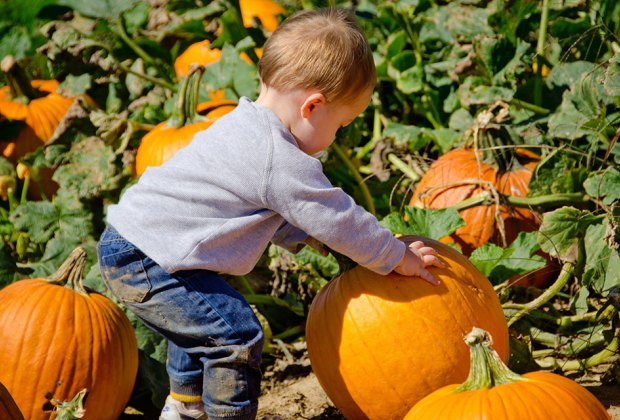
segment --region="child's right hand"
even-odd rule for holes
[[[406,276],[417,276],[434,285],[439,285],[440,281],[426,269],[426,267],[433,266],[442,268],[446,265],[437,257],[437,252],[434,248],[427,246],[421,241],[415,241],[408,245],[407,249],[403,258],[393,271]]]

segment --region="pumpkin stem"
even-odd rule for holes
[[[46,278],[49,283],[63,285],[74,290],[79,293],[87,294],[87,292],[83,286],[82,281],[82,277],[86,261],[87,254],[82,247],[76,247],[53,275]]]
[[[55,405],[54,409],[55,415],[55,420],[73,420],[83,418],[85,414],[85,410],[83,406],[83,401],[87,393],[87,389],[85,388],[76,394],[74,398],[70,401],[58,402],[54,401]]]
[[[470,370],[469,375],[465,382],[456,388],[456,392],[473,391],[510,383],[518,381],[526,381],[527,379],[516,373],[511,371],[503,362],[492,346],[492,337],[488,332],[480,328],[474,327],[470,333],[465,336],[464,340],[470,348]]]
[[[27,103],[31,100],[45,96],[32,87],[30,80],[21,66],[20,66],[12,55],[5,56],[0,63],[0,68],[5,74],[8,81],[10,91],[12,96],[15,101]]]
[[[520,162],[518,158],[522,158],[517,152],[518,139],[514,139],[503,122],[509,118],[509,105],[498,100],[490,109],[481,111],[478,115],[473,125],[466,133],[466,146],[473,144],[474,150],[481,150],[482,160],[486,163],[496,167],[500,173],[516,170],[522,168],[524,162]],[[496,115],[494,112],[496,108],[500,108]]]
[[[178,128],[191,124],[203,119],[197,112],[196,108],[199,100],[199,93],[200,81],[205,70],[204,66],[195,64],[191,66],[188,75],[183,79],[179,90],[177,103],[172,115],[166,124],[171,127]]]

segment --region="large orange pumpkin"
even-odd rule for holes
[[[136,156],[136,175],[140,176],[149,166],[159,166],[173,156],[176,152],[189,144],[197,133],[208,128],[217,118],[233,109],[236,102],[228,100],[218,100],[197,105],[199,94],[199,82],[204,70],[203,66],[194,65],[188,75],[183,80],[179,93],[179,100],[171,118],[159,124],[143,137],[138,148]],[[206,114],[206,118],[196,113],[198,109]]]
[[[406,416],[404,420],[460,420],[473,419],[518,420],[565,419],[578,420],[601,420],[611,418],[603,405],[586,389],[568,378],[548,372],[531,372],[521,376],[509,370],[492,347],[491,338],[487,332],[475,327],[465,339],[471,350],[471,364],[469,378],[461,385],[451,384],[432,393],[416,404]]]
[[[401,419],[414,404],[432,391],[451,383],[462,381],[467,377],[469,352],[462,339],[475,325],[483,325],[497,337],[497,349],[506,361],[509,354],[507,324],[498,298],[488,280],[458,251],[437,241],[413,236],[402,237],[406,244],[418,239],[434,247],[445,264],[445,268],[429,268],[441,281],[442,285],[434,286],[416,277],[406,277],[394,273],[383,276],[360,267],[350,270],[328,283],[316,296],[309,311],[306,330],[307,344],[312,367],[323,389],[338,409],[349,419]]]
[[[511,166],[502,168],[492,161],[484,159],[482,152],[467,148],[457,148],[442,155],[434,162],[418,184],[409,204],[414,206],[438,209],[456,205],[465,200],[494,190],[499,194],[518,197],[525,197],[529,190],[528,186],[533,170],[539,162],[539,156],[524,149],[516,149]],[[475,249],[490,241],[502,246],[512,242],[521,231],[533,231],[538,229],[539,221],[535,213],[525,208],[514,208],[501,204],[490,203],[478,205],[459,211],[466,225],[456,230],[451,239],[468,255]],[[502,228],[505,233],[505,244],[503,239]]]
[[[132,393],[138,366],[138,348],[133,328],[123,311],[105,296],[85,290],[80,283],[86,259],[84,249],[76,248],[55,274],[46,279],[38,278],[18,281],[0,290],[0,380],[8,389],[26,418],[30,420],[49,419],[52,407],[49,400],[69,401],[85,387],[88,393],[85,405],[89,418],[105,420],[115,420],[121,415]]]

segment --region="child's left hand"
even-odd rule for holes
[[[434,285],[439,285],[440,281],[425,267],[433,266],[442,268],[446,265],[437,256],[437,251],[433,248],[424,244],[422,241],[415,241],[408,245],[407,249],[403,258],[394,270],[399,274],[407,276],[419,276],[424,280]]]

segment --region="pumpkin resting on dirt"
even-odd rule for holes
[[[413,407],[404,420],[451,420],[474,419],[515,420],[563,419],[580,420],[599,420],[611,418],[603,405],[586,389],[568,378],[548,372],[531,372],[521,376],[509,370],[492,347],[489,333],[479,328],[475,328],[464,338],[471,350],[471,365],[469,377],[462,385],[449,385],[430,394]]]
[[[87,256],[81,248],[77,248],[52,277],[45,279],[28,279],[15,282],[0,291],[0,381],[5,385],[26,418],[30,420],[48,420],[53,407],[50,400],[69,401],[85,387],[88,393],[84,407],[89,418],[105,420],[115,420],[121,415],[132,393],[138,366],[138,348],[133,328],[123,311],[108,298],[100,294],[87,292],[81,285],[81,278]]]
[[[430,267],[430,271],[440,279],[442,285],[434,286],[417,277],[406,277],[394,273],[382,276],[361,267],[357,267],[332,280],[317,294],[310,308],[306,331],[308,350],[313,369],[323,389],[338,409],[348,418],[401,419],[416,402],[431,392],[450,383],[461,382],[467,377],[469,352],[462,339],[475,325],[482,325],[497,337],[497,348],[503,359],[507,360],[509,352],[507,324],[498,298],[490,282],[458,251],[437,241],[413,236],[400,238],[407,244],[420,239],[437,250],[439,256],[446,264],[445,268]]]

